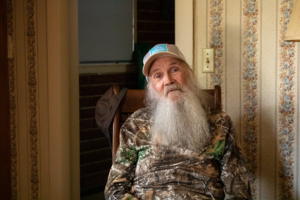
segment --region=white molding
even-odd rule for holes
[[[48,97],[48,81],[47,50],[47,39],[46,8],[46,0],[40,0],[36,2],[36,22],[37,54],[37,64],[39,72],[38,77],[38,89],[39,113],[39,128],[40,132],[39,137],[39,147],[40,151],[39,156],[40,164],[40,189],[39,193],[40,195],[39,199],[45,199],[49,198],[50,194],[50,185],[49,183],[50,179],[49,152],[50,154],[49,143],[49,115],[48,104],[49,106]]]
[[[59,200],[70,199],[71,195],[71,181],[70,142],[70,136],[75,133],[70,134],[71,129],[70,129],[69,125],[71,121],[70,116],[70,99],[76,101],[76,95],[70,96],[70,81],[71,79],[69,70],[70,64],[75,62],[70,61],[70,32],[69,27],[70,23],[69,14],[69,3],[72,1],[64,0],[48,0],[46,5],[47,21],[47,40],[48,82],[49,108],[49,146],[50,152],[49,156],[50,170],[50,195],[49,199],[54,199]],[[79,123],[78,121],[74,126]]]
[[[193,32],[195,31],[193,30],[194,24],[194,17],[193,13],[194,7],[194,0],[175,0],[175,44],[177,45],[184,55],[189,65],[193,68],[193,56],[194,52],[193,50],[194,36]]]
[[[70,181],[70,188],[71,190],[70,199],[75,200],[80,199],[80,144],[79,109],[79,71],[77,67],[79,58],[78,52],[78,0],[69,0],[69,19],[68,17],[69,23],[69,60],[70,64],[69,69],[69,96],[70,94],[69,103],[69,113],[70,119],[69,123],[70,131]]]

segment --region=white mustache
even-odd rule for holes
[[[170,91],[175,90],[182,90],[180,86],[181,85],[175,84],[171,84],[173,85],[165,86],[164,89],[164,95],[166,96]]]

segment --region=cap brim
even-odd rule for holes
[[[143,74],[147,77],[149,75],[149,71],[152,64],[157,58],[161,57],[168,56],[180,59],[181,60],[186,63],[187,62],[180,57],[174,53],[170,52],[160,52],[155,54],[151,56],[150,56],[146,62],[143,67]]]

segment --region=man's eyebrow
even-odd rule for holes
[[[171,63],[169,64],[171,65],[175,65],[179,63],[176,61]]]
[[[158,69],[155,69],[151,71],[150,71],[149,75],[155,73],[155,72],[160,70],[160,68],[156,68]],[[170,66],[178,64],[178,61],[175,61],[171,63],[168,65]]]
[[[152,74],[157,71],[161,69],[158,68],[156,69],[155,69],[149,72],[151,73],[148,74]]]

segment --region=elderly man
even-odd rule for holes
[[[188,65],[185,58],[176,45],[160,44],[153,47],[144,58],[143,74],[147,77],[148,82],[146,99],[147,107],[139,110],[132,114],[123,125],[120,132],[120,145],[113,165],[110,172],[105,190],[106,199],[225,199],[251,199],[249,180],[241,150],[237,144],[235,132],[232,121],[228,115],[221,111],[210,109],[210,102],[206,95],[202,93],[194,75]]]

